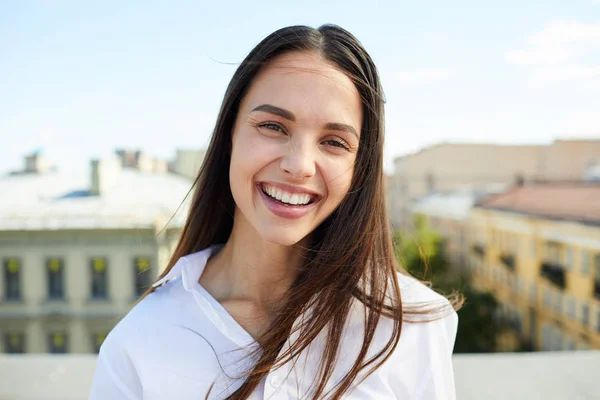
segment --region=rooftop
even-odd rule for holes
[[[457,395],[459,400],[529,400],[533,399],[556,400],[574,399],[583,400],[597,399],[597,379],[600,362],[600,351],[513,353],[483,354],[460,354],[453,357]],[[0,399],[21,400],[75,400],[86,399],[90,388],[97,356],[91,354],[67,355],[34,354],[30,355],[0,355]]]
[[[173,216],[192,186],[192,181],[176,174],[149,172],[125,168],[115,176],[111,189],[96,195],[91,192],[89,175],[84,172],[56,172],[8,175],[0,178],[0,231],[29,230],[104,229],[152,228]],[[181,226],[184,220],[186,208],[185,204],[168,226]]]
[[[545,218],[572,221],[595,225],[600,224],[600,185],[592,184],[572,183],[574,184],[550,184],[516,187],[504,193],[489,197],[477,203],[476,207],[508,211],[526,214]]]

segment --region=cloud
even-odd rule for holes
[[[415,85],[419,86],[447,80],[451,75],[450,69],[446,68],[434,68],[417,68],[400,70],[394,74],[395,81],[404,85]]]
[[[510,50],[505,53],[505,61],[513,65],[528,66],[531,70],[531,81],[536,86],[552,82],[563,81],[577,81],[587,83],[592,83],[596,86],[600,78],[600,64],[584,60],[600,51],[600,23],[585,23],[574,21],[557,20],[549,23],[542,31],[531,34],[526,38],[526,44],[523,49]]]

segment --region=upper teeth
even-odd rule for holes
[[[309,203],[312,197],[310,194],[306,194],[290,193],[269,185],[263,183],[262,187],[265,192],[272,197],[284,203],[294,205],[305,205]]]

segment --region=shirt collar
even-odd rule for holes
[[[224,245],[213,245],[198,252],[190,254],[179,259],[166,275],[153,284],[152,287],[156,288],[167,282],[177,278],[181,275],[183,285],[186,290],[190,290],[201,274],[208,260],[212,254],[218,252]],[[198,269],[198,271],[190,271],[190,269]],[[190,282],[190,278],[194,280],[194,282]]]

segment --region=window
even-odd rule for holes
[[[570,295],[567,297],[566,306],[566,315],[571,319],[575,319],[575,301],[574,296]]]
[[[91,272],[91,297],[94,299],[107,299],[107,263],[106,258],[102,257],[93,257],[90,262]]]
[[[582,250],[581,255],[581,274],[586,277],[589,273],[589,265],[590,261],[589,258],[589,254],[586,250]]]
[[[600,282],[600,254],[596,254],[594,258],[594,278],[596,282]]]
[[[573,267],[573,249],[569,247],[569,248],[566,249],[565,254],[565,266],[567,270],[571,270]]]
[[[67,334],[62,331],[51,332],[48,336],[50,354],[51,353],[57,354],[62,353],[67,353]]]
[[[549,307],[551,302],[551,298],[550,300],[551,295],[550,291],[548,288],[544,288],[544,306]]]
[[[6,300],[21,300],[22,293],[21,292],[21,263],[20,259],[16,258],[8,258],[4,260],[4,295]]]
[[[536,283],[537,282],[533,281],[530,286],[530,299],[534,302],[538,301],[537,300],[537,290]]]
[[[537,242],[534,238],[531,243],[531,257],[533,258],[537,258]]]
[[[4,343],[5,353],[14,354],[21,353],[25,353],[25,337],[24,333],[20,332],[9,332],[4,335]]]
[[[559,314],[561,314],[563,310],[562,309],[563,297],[561,293],[561,292],[556,291],[558,292],[555,292],[555,311]]]
[[[48,290],[48,295],[49,299],[56,300],[60,300],[64,299],[64,261],[60,258],[49,258],[47,261]]]
[[[138,257],[134,259],[135,286],[134,288],[136,297],[140,297],[151,285],[151,276],[150,259],[147,257]]]
[[[582,325],[587,326],[588,326],[589,322],[589,305],[584,303],[583,305],[582,303],[582,307],[581,312],[582,310],[581,321]]]
[[[95,353],[99,353],[100,348],[105,339],[108,333],[104,332],[99,332],[101,333],[96,333],[92,335],[92,345]]]

